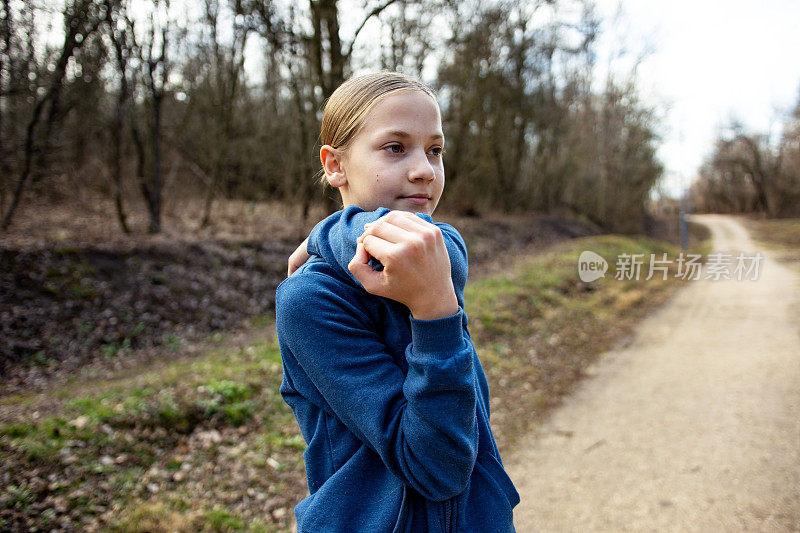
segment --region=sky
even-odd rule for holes
[[[713,147],[713,142],[721,128],[736,118],[748,131],[771,132],[777,137],[784,117],[800,99],[800,0],[596,0],[598,14],[603,18],[604,34],[600,42],[598,66],[609,65],[608,58],[623,48],[629,52],[629,60],[612,62],[612,70],[628,71],[633,59],[647,51],[637,70],[640,89],[645,102],[658,108],[662,117],[662,145],[657,153],[665,166],[664,192],[676,196],[696,175],[697,169]]]

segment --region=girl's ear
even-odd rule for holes
[[[332,187],[339,188],[346,184],[347,180],[344,168],[342,164],[342,152],[328,145],[323,145],[320,150],[320,160],[327,180]]]

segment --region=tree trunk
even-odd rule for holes
[[[34,147],[34,138],[36,127],[39,121],[46,99],[42,98],[37,104],[34,110],[33,115],[28,124],[25,141],[23,160],[23,167],[16,184],[10,206],[3,219],[2,226],[2,230],[6,230],[10,225],[14,214],[19,204],[25,186],[31,171]]]
[[[151,195],[147,176],[146,159],[146,148],[141,133],[136,125],[134,117],[132,113],[130,119],[130,127],[131,135],[136,153],[136,175],[138,179],[140,190],[147,206],[149,213],[150,209]]]
[[[114,119],[111,124],[112,130],[113,145],[112,150],[112,163],[111,161],[114,187],[114,199],[116,215],[121,229],[126,235],[131,233],[124,210],[123,199],[122,158],[124,111],[128,96],[128,90],[125,71],[123,69],[119,96],[117,102]],[[119,65],[124,69],[124,61]]]
[[[149,187],[145,186],[143,190],[148,189],[149,225],[148,232],[152,234],[161,232],[161,217],[163,184],[161,143],[162,115],[162,107],[165,88],[168,77],[167,57],[168,27],[164,26],[161,30],[161,47],[158,57],[153,57],[153,49],[155,28],[150,36],[149,54],[146,60],[147,70],[147,88],[151,104],[150,146],[151,150],[151,171]],[[159,64],[161,68],[160,74],[158,70]]]
[[[83,3],[74,6],[74,12],[65,22],[66,31],[61,53],[55,67],[50,85],[44,96],[37,102],[27,128],[23,156],[23,166],[18,178],[10,206],[3,219],[0,229],[5,230],[9,227],[21,200],[25,187],[34,167],[35,135],[45,104],[49,102],[51,106],[48,115],[47,127],[43,142],[43,146],[48,146],[53,122],[57,116],[59,95],[62,90],[68,62],[75,52],[99,26],[99,20],[93,21],[91,25],[87,27],[83,26],[87,12],[88,3]],[[80,34],[83,38],[79,43],[76,37]]]
[[[10,57],[11,39],[11,19],[10,0],[2,0],[2,18],[0,18],[0,34],[3,48],[0,52],[0,99],[6,99],[6,83],[4,73],[7,68],[11,76],[13,76],[13,68],[10,61],[6,63],[5,58]],[[5,204],[5,178],[9,173],[10,168],[7,162],[5,149],[4,122],[6,105],[0,102],[0,177],[0,213],[4,212]]]
[[[324,96],[328,98],[336,88],[344,82],[344,58],[339,34],[338,11],[337,0],[324,0],[324,6],[323,14],[328,34],[329,41],[330,69],[328,80],[328,93]]]
[[[214,197],[221,181],[222,167],[223,161],[226,156],[226,152],[223,147],[219,147],[211,180],[206,191],[204,203],[203,216],[200,224],[200,228],[206,228],[210,223]]]
[[[152,234],[159,233],[161,229],[162,176],[161,161],[161,118],[162,94],[156,94],[153,99],[152,118],[153,122],[152,131],[152,178],[150,192],[150,207],[149,212],[150,218],[148,231]]]
[[[216,64],[216,91],[219,97],[220,105],[220,113],[217,118],[222,130],[215,147],[215,158],[212,179],[206,192],[204,212],[200,227],[207,227],[211,220],[211,211],[214,197],[223,178],[223,170],[228,158],[229,145],[233,129],[234,114],[236,107],[236,98],[239,91],[240,79],[244,70],[245,50],[248,36],[250,29],[246,27],[234,27],[234,33],[233,42],[229,50],[231,59],[226,63],[225,54],[221,53],[217,35],[217,17],[209,13],[208,18],[212,25],[212,34],[214,49],[214,60]]]
[[[118,98],[116,104],[115,114],[111,124],[113,144],[111,165],[114,188],[114,200],[116,216],[121,229],[126,234],[130,234],[131,230],[127,223],[127,217],[124,210],[123,197],[122,157],[123,149],[123,132],[125,113],[129,98],[129,90],[127,74],[127,58],[123,49],[124,44],[119,40],[125,38],[125,34],[118,35],[115,21],[110,10],[106,14],[106,20],[112,44],[114,49],[121,78]]]

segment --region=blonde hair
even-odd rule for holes
[[[321,145],[329,145],[335,149],[346,150],[353,139],[362,127],[369,112],[379,100],[393,93],[405,90],[416,90],[424,92],[436,100],[436,95],[429,87],[417,80],[402,73],[390,71],[381,71],[350,78],[337,88],[327,100],[324,107],[320,138]],[[320,170],[318,176],[323,184],[327,184],[324,171]]]

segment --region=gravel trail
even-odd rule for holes
[[[758,281],[716,280],[691,281],[665,306],[644,321],[630,345],[603,355],[571,397],[536,431],[520,441],[506,463],[523,499],[514,512],[517,531],[800,531],[800,276],[773,260],[771,255],[751,242],[742,224],[731,218],[711,215],[695,218],[711,228],[714,241],[713,252],[763,253]]]

